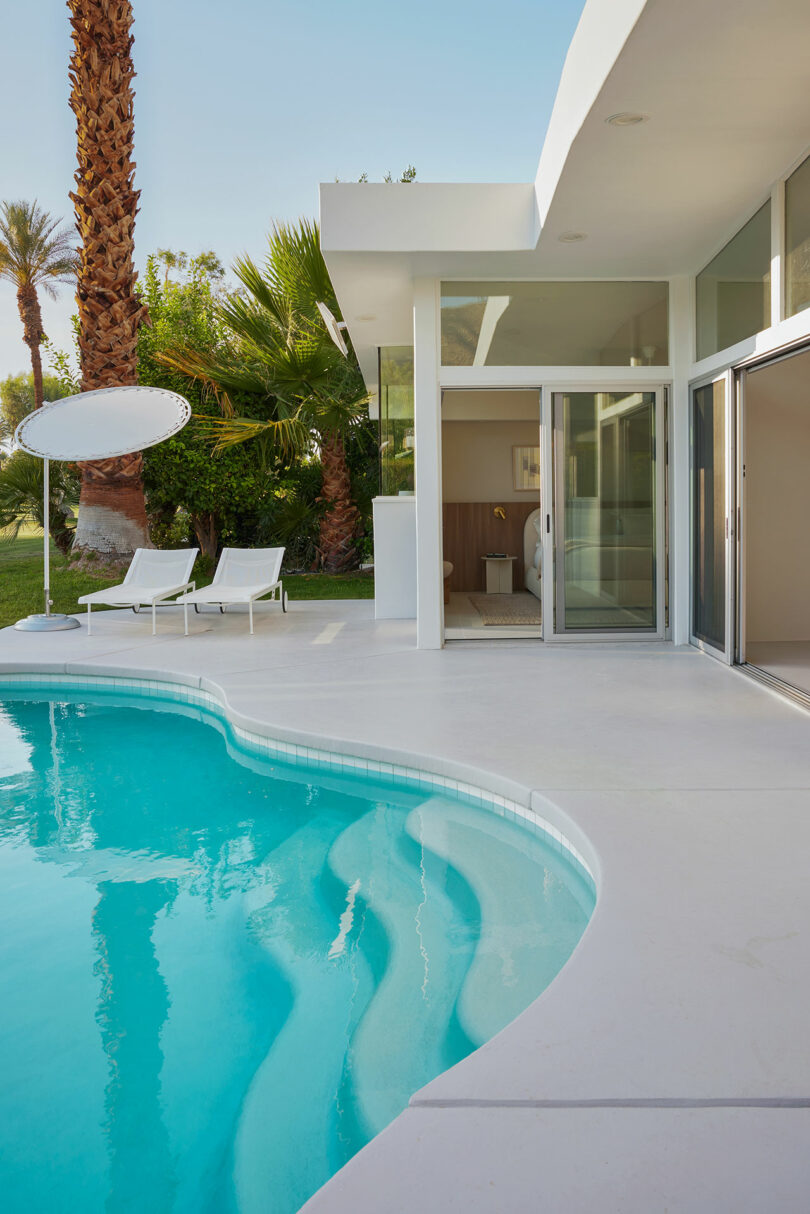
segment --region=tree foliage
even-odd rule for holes
[[[206,556],[214,558],[222,542],[253,544],[258,531],[266,532],[273,516],[278,464],[261,439],[213,454],[202,420],[222,418],[216,394],[203,382],[188,377],[162,360],[167,350],[186,345],[213,358],[229,358],[228,337],[218,314],[223,274],[220,260],[209,250],[196,257],[163,249],[148,259],[142,290],[153,324],[140,330],[138,352],[139,383],[178,392],[190,401],[195,419],[175,437],[144,453],[144,478],[152,526],[159,541],[161,527],[173,519],[178,509],[188,516],[193,535]],[[262,402],[249,394],[233,392],[238,408],[256,420],[264,417]]]
[[[326,332],[317,304],[325,303],[337,313],[337,303],[321,251],[317,225],[303,219],[293,226],[279,225],[270,234],[268,252],[261,269],[247,256],[233,266],[242,289],[226,296],[215,309],[228,340],[218,350],[202,350],[189,341],[163,354],[160,361],[216,393],[224,415],[202,423],[216,441],[215,450],[224,451],[255,440],[263,441],[277,461],[290,463],[318,452],[323,476],[318,557],[328,572],[340,572],[355,565],[362,519],[355,503],[347,449],[356,430],[364,425],[367,394],[354,353],[345,359]],[[265,415],[248,415],[235,407],[234,394],[241,394],[258,403]]]
[[[9,375],[0,382],[0,409],[5,423],[12,435],[20,421],[36,408],[34,376],[32,372],[23,372],[16,375]],[[43,374],[43,397],[45,401],[58,400],[64,395],[61,381],[56,375]]]
[[[55,284],[71,282],[75,275],[77,260],[68,227],[60,227],[61,221],[40,208],[37,202],[17,201],[0,203],[0,277],[12,283],[16,289],[18,309],[23,326],[23,339],[30,349],[35,407],[42,403],[43,389],[40,347],[44,338],[41,311],[37,291],[42,288],[52,298],[56,297]]]
[[[44,526],[44,461],[24,451],[16,451],[0,468],[0,531],[5,532],[7,538],[15,538],[24,524],[30,522],[40,527]],[[73,535],[71,504],[78,498],[79,487],[76,465],[62,462],[50,462],[49,488],[50,492],[49,527],[50,534],[62,553],[67,553],[72,545]]]

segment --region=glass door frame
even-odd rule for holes
[[[741,435],[741,417],[738,379],[733,368],[701,378],[689,383],[689,619],[690,643],[710,656],[729,665],[734,663],[741,634],[737,606],[744,601],[738,583],[740,564],[738,560],[739,537],[738,480],[742,474],[741,463],[736,453],[743,449],[737,437]],[[695,394],[698,390],[721,382],[724,384],[725,412],[724,417],[725,447],[723,463],[725,482],[725,581],[724,648],[719,647],[696,635],[694,626],[696,489]]]
[[[543,640],[556,643],[605,642],[614,639],[619,642],[660,641],[667,637],[666,602],[668,580],[667,505],[667,468],[669,448],[667,390],[664,383],[657,384],[608,381],[542,383],[541,404],[545,485],[552,489],[544,497],[543,508],[546,513],[546,529],[543,558]],[[564,552],[564,528],[565,524],[563,463],[564,439],[554,411],[555,396],[579,393],[648,393],[654,395],[655,505],[655,525],[656,625],[654,629],[613,629],[566,631],[564,627],[564,566],[558,555]]]
[[[440,422],[438,434],[438,463],[440,482],[439,497],[443,504],[443,492],[441,482],[443,432],[441,424],[445,393],[461,392],[469,395],[476,392],[488,393],[507,392],[536,393],[538,404],[537,421],[540,452],[540,488],[536,507],[548,512],[544,519],[545,528],[541,562],[541,616],[539,632],[524,633],[519,625],[514,628],[511,636],[505,636],[506,628],[497,636],[486,638],[485,633],[481,631],[481,639],[512,641],[517,639],[527,641],[542,641],[547,639],[546,622],[546,588],[547,534],[552,507],[547,486],[551,486],[550,465],[546,453],[547,444],[550,452],[550,441],[545,424],[544,401],[544,388],[538,383],[504,383],[494,384],[478,383],[467,386],[453,385],[441,385],[439,391]],[[440,594],[442,643],[478,639],[478,632],[472,635],[473,630],[447,625],[442,590]],[[442,561],[444,558],[444,529],[440,522]]]
[[[745,527],[745,495],[744,491],[745,453],[745,386],[747,373],[757,371],[799,355],[810,352],[807,335],[785,347],[747,359],[731,368],[727,373],[732,382],[734,398],[735,432],[732,454],[736,508],[734,514],[736,529],[733,558],[736,566],[731,575],[736,601],[733,619],[735,632],[730,662],[739,666],[752,675],[806,706],[810,703],[810,696],[755,666],[748,664],[745,651],[746,560],[744,547]]]
[[[743,537],[745,532],[744,451],[745,408],[744,403],[745,366],[728,370],[732,397],[734,424],[733,442],[730,442],[733,465],[732,478],[734,497],[732,502],[733,518],[735,522],[733,550],[733,562],[729,578],[729,592],[733,595],[732,612],[733,632],[730,655],[727,659],[730,663],[745,666],[745,612],[746,594]]]

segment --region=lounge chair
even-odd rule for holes
[[[286,596],[279,576],[285,549],[281,547],[264,549],[243,549],[223,548],[211,585],[182,595],[177,601],[183,603],[185,615],[185,634],[188,635],[188,605],[193,604],[196,612],[200,604],[218,605],[222,614],[227,604],[248,604],[250,634],[254,633],[253,612],[253,602],[272,592],[274,600],[281,600],[282,611],[286,611]]]
[[[91,636],[91,608],[93,604],[103,604],[109,606],[132,607],[136,612],[140,606],[152,606],[152,635],[156,634],[156,608],[157,604],[173,598],[179,593],[195,586],[190,576],[199,549],[164,550],[140,548],[136,550],[123,582],[117,585],[80,596],[78,603],[87,605],[87,632]]]

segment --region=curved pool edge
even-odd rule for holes
[[[235,711],[224,688],[213,679],[181,673],[158,672],[123,673],[120,665],[106,671],[95,662],[92,674],[53,669],[54,664],[27,664],[24,669],[0,663],[0,701],[4,689],[44,694],[50,689],[112,692],[206,710],[230,729],[238,746],[315,772],[375,776],[413,791],[433,791],[455,795],[512,820],[544,836],[545,841],[594,887],[594,909],[574,950],[550,985],[554,985],[578,953],[598,910],[602,868],[590,840],[569,815],[539,791],[509,781],[510,797],[494,790],[508,783],[494,774],[468,764],[347,739],[326,738],[319,733],[285,729],[277,724]],[[380,1137],[399,1130],[410,1108],[418,1108],[435,1084],[460,1069],[493,1040],[507,1036],[512,1028],[545,995],[544,990],[513,1020],[469,1056],[435,1077],[413,1093],[405,1109],[308,1199],[301,1212],[327,1199],[335,1179],[357,1162]]]
[[[295,603],[287,630],[272,628],[249,649],[243,619],[226,617],[199,640],[141,635],[122,613],[103,613],[108,633],[89,644],[80,629],[45,640],[5,629],[5,670],[84,674],[101,668],[143,679],[174,678],[199,687],[201,669],[226,686],[231,703],[264,720],[278,737],[306,738],[272,724],[273,717],[332,736],[336,730],[401,745],[400,761],[461,777],[536,808],[565,833],[567,813],[593,844],[599,901],[576,950],[546,991],[500,1034],[434,1082],[429,1102],[411,1106],[310,1199],[305,1214],[380,1214],[516,1211],[539,1208],[601,1212],[608,1203],[642,1214],[665,1203],[694,1210],[696,1177],[709,1209],[727,1208],[732,1188],[735,1208],[748,1214],[773,1205],[777,1181],[784,1209],[803,1210],[810,1111],[796,1099],[810,1088],[805,1016],[810,997],[810,889],[805,872],[810,843],[810,722],[803,712],[691,648],[650,645],[544,647],[484,641],[436,653],[416,650],[412,623],[376,621],[367,603]],[[338,620],[346,625],[331,647],[311,649],[324,627]],[[343,738],[332,745],[363,755],[370,749]],[[310,713],[308,697],[333,692]],[[436,751],[460,760],[455,764],[427,757]]]
[[[54,664],[0,664],[0,688],[45,692],[50,686],[76,692],[97,690],[173,701],[213,712],[228,726],[241,746],[314,771],[376,776],[409,789],[442,792],[469,800],[496,814],[516,820],[545,836],[547,842],[593,885],[597,903],[599,897],[601,873],[597,854],[589,839],[568,814],[542,793],[510,782],[510,797],[495,790],[506,782],[483,769],[435,756],[420,756],[391,747],[329,737],[313,732],[286,729],[270,721],[244,715],[233,708],[223,687],[210,677],[161,672],[162,677],[149,677],[152,672],[121,673],[121,667],[107,668],[95,663],[92,674],[53,669]]]

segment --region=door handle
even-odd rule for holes
[[[550,533],[550,514],[547,513],[546,520],[546,527],[547,533]]]

